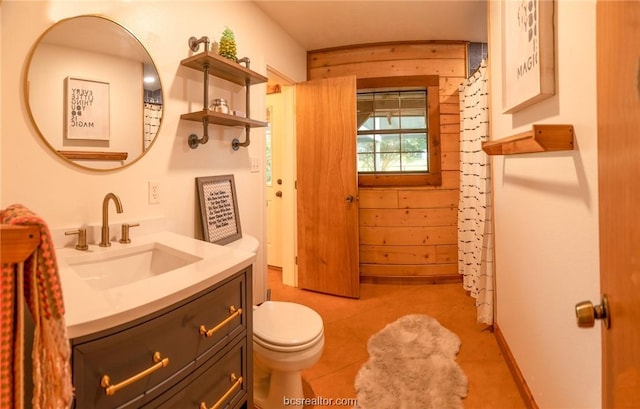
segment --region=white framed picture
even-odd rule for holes
[[[554,0],[503,0],[501,4],[502,36],[502,101],[503,113],[514,113],[521,110],[555,94],[555,69],[554,36],[555,7]]]
[[[105,82],[71,77],[66,77],[65,110],[65,137],[69,139],[100,140],[110,140],[110,102],[109,83]]]

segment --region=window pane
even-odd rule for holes
[[[358,172],[375,172],[375,157],[373,153],[369,154],[370,153],[358,153],[357,157],[358,159]]]
[[[362,94],[358,94],[357,99],[357,126],[358,130],[374,130],[373,105],[373,93],[364,93]]]
[[[397,116],[393,116],[392,113],[388,113],[385,117],[377,116],[376,115],[375,129],[378,130],[400,129],[400,118]]]
[[[403,171],[428,171],[427,141],[427,134],[404,134],[402,137],[402,152]]]
[[[400,155],[397,153],[381,153],[376,156],[376,170],[384,172],[396,172],[401,171],[400,162]]]
[[[408,108],[426,108],[426,100],[425,96],[426,94],[426,90],[416,90],[414,91],[404,91],[399,93],[402,103],[403,109]]]
[[[409,115],[403,111],[403,115],[401,121],[401,127],[404,129],[427,129],[426,118],[426,111],[414,113],[412,113]]]
[[[400,152],[400,136],[397,134],[392,134],[390,135],[376,135],[376,151],[381,152]]]
[[[402,92],[400,96],[402,120],[401,124],[403,129],[423,129],[427,128],[426,117],[426,91],[414,91],[410,92]]]
[[[413,171],[428,171],[428,164],[427,157],[426,153],[402,153],[403,170],[408,172]]]
[[[363,122],[359,128],[358,127],[359,132],[361,130],[365,131],[370,130],[374,130],[375,128],[375,122],[374,124],[375,118],[371,115],[364,118]],[[358,113],[358,120],[360,123],[360,113]]]
[[[362,135],[357,137],[357,151],[358,153],[363,152],[374,152],[374,137],[370,135]]]
[[[399,92],[387,92],[385,93],[376,93],[374,97],[374,106],[376,121],[375,125],[377,130],[394,129],[399,129],[400,127],[399,113],[400,105]]]
[[[426,153],[427,149],[427,135],[423,133],[418,134],[403,134],[402,139],[402,152],[415,152],[417,151]]]

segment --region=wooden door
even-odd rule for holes
[[[610,306],[611,327],[602,331],[603,375],[603,408],[640,408],[640,1],[597,1],[597,45],[599,193],[601,286],[602,292],[607,295]]]
[[[310,81],[296,85],[297,183],[298,239],[298,287],[320,292],[355,298],[359,298],[359,238],[357,190],[356,145],[356,77],[341,77]]]

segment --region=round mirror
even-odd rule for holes
[[[48,146],[61,157],[80,167],[95,170],[111,170],[130,165],[139,159],[149,150],[157,136],[161,123],[163,108],[163,95],[158,73],[148,52],[131,32],[116,22],[102,16],[86,15],[61,20],[46,31],[35,45],[29,60],[25,91],[27,103],[33,123]]]

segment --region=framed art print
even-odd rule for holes
[[[514,113],[555,94],[554,16],[554,0],[502,0],[501,5],[502,35],[502,101],[503,113]]]
[[[110,140],[110,106],[109,83],[98,81],[68,77],[66,78],[65,107],[65,136],[69,139],[100,140]]]
[[[199,194],[203,232],[205,240],[217,244],[226,244],[234,241],[242,237],[234,179],[233,175],[222,175],[220,176],[200,177],[196,178],[197,186]]]

